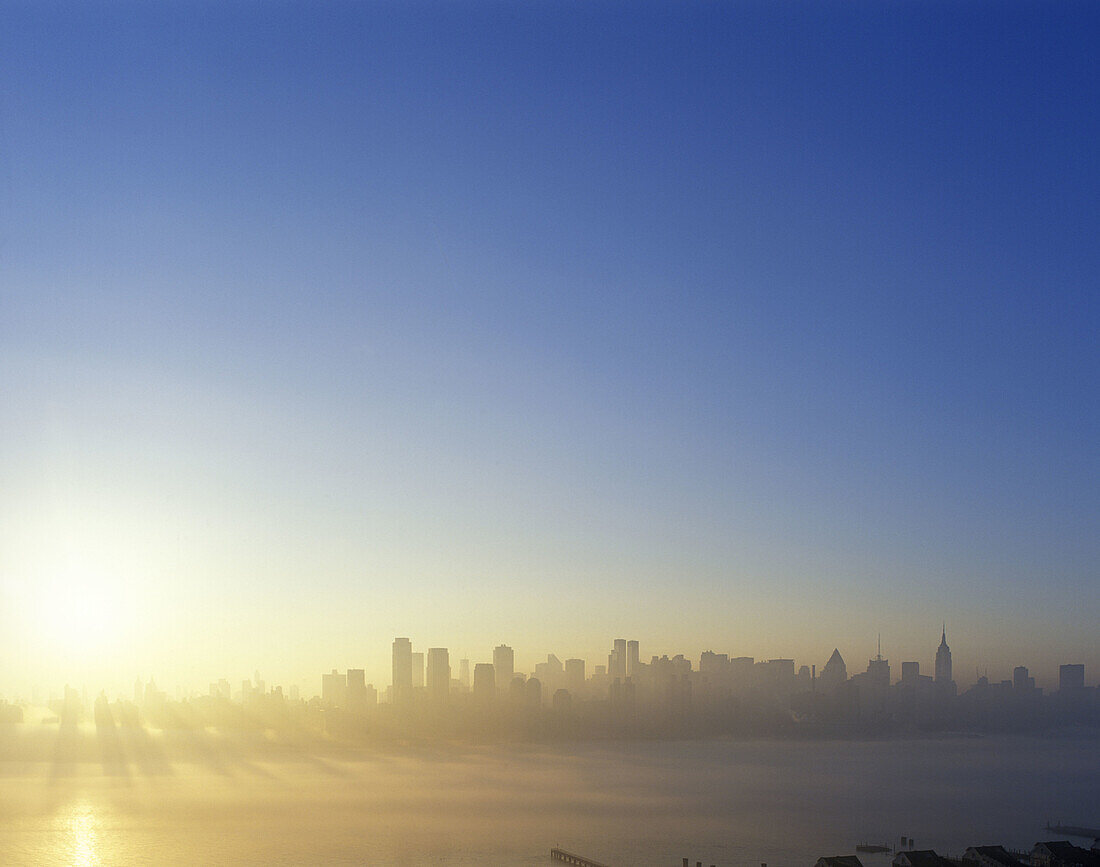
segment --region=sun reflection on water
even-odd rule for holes
[[[95,867],[101,863],[98,857],[96,846],[96,818],[89,804],[81,804],[73,807],[66,818],[66,824],[70,833],[72,852],[72,864],[76,867]]]

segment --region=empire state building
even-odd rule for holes
[[[935,681],[938,683],[947,683],[952,681],[952,657],[950,649],[946,641],[946,633],[944,624],[941,642],[937,650],[935,658]]]

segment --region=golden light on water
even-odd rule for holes
[[[66,823],[69,832],[72,857],[72,864],[76,867],[94,867],[101,863],[98,855],[96,841],[96,818],[89,804],[82,803],[72,807],[66,819]]]

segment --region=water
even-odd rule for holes
[[[959,855],[966,845],[997,843],[1024,850],[1050,835],[1041,829],[1047,818],[1089,825],[1100,824],[1100,739],[987,737],[865,742],[657,742],[569,747],[426,748],[384,752],[333,750],[323,755],[270,756],[212,752],[197,760],[117,764],[0,761],[0,864],[130,865],[147,864],[549,864],[548,850],[555,845],[616,865],[680,865],[682,857],[727,867],[811,865],[819,855],[851,853],[858,841],[896,843],[901,835],[915,837],[917,846]]]

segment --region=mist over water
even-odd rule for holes
[[[958,855],[968,845],[995,843],[1024,850],[1050,835],[1041,828],[1048,819],[1092,823],[1100,800],[1100,740],[1093,738],[971,737],[872,741],[730,741],[642,742],[554,747],[434,747],[289,755],[235,747],[194,759],[118,767],[96,762],[0,762],[0,847],[6,864],[109,865],[223,863],[264,864],[549,864],[548,850],[555,845],[613,864],[679,865],[682,856],[718,865],[809,865],[821,855],[851,853],[858,842],[896,843],[901,834],[916,838],[917,846]]]

